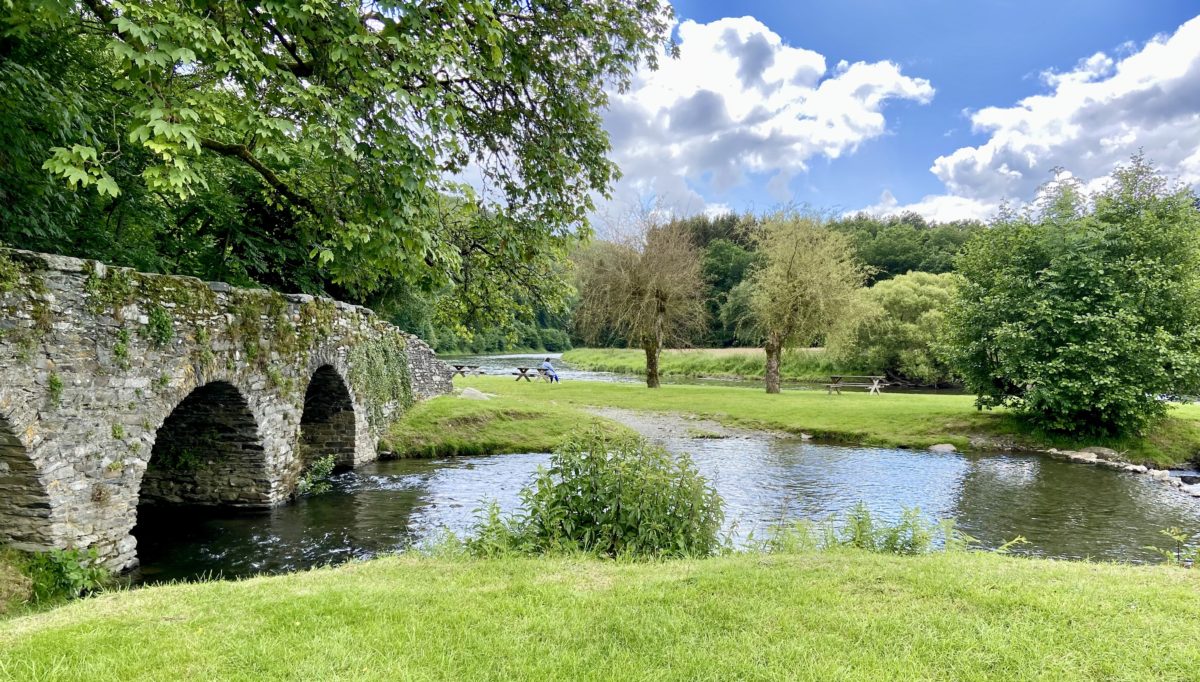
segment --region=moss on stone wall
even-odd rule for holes
[[[360,402],[368,406],[372,428],[382,433],[391,425],[387,422],[396,418],[413,403],[413,398],[406,339],[398,333],[391,333],[372,340],[361,340],[349,352],[350,372],[350,382]],[[391,404],[397,408],[389,413],[387,409]]]

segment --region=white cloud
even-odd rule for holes
[[[677,27],[681,58],[662,62],[658,71],[640,73],[628,93],[613,93],[605,121],[612,138],[615,158],[625,174],[615,190],[615,202],[637,203],[649,196],[690,211],[703,210],[706,202],[694,186],[718,196],[745,181],[747,172],[771,174],[768,190],[780,202],[791,200],[788,183],[815,156],[834,158],[853,152],[859,144],[888,131],[882,110],[890,99],[907,99],[925,104],[935,93],[928,80],[904,76],[894,62],[840,62],[830,71],[822,54],[785,44],[780,36],[753,17],[723,18],[705,25],[687,20]]]
[[[1074,69],[1062,73],[1047,71],[1041,77],[1049,91],[1022,99],[1011,107],[987,107],[969,115],[973,130],[990,136],[982,145],[960,148],[935,160],[930,170],[944,183],[946,194],[928,196],[915,204],[895,205],[886,212],[947,210],[953,206],[965,211],[980,209],[976,217],[988,217],[1005,197],[1018,203],[1031,200],[1056,167],[1064,167],[1091,189],[1099,188],[1114,168],[1140,149],[1168,175],[1192,186],[1200,186],[1200,16],[1181,25],[1172,35],[1159,35],[1139,48],[1121,45],[1115,57],[1100,52],[1081,60]]]

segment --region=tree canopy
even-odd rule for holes
[[[122,2],[112,0],[7,0],[0,31],[0,239],[12,245],[93,257],[142,268],[332,294],[368,303],[453,289],[464,295],[442,313],[460,322],[478,310],[493,324],[511,322],[512,304],[527,314],[542,297],[561,295],[565,275],[553,265],[586,227],[594,196],[606,194],[617,174],[599,112],[610,89],[625,87],[636,69],[669,53],[670,8],[654,0],[430,0],[360,3],[341,0],[205,0]]]

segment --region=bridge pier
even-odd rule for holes
[[[375,458],[378,438],[412,401],[450,391],[449,371],[423,342],[376,318],[370,310],[325,299],[209,284],[190,278],[146,274],[76,259],[17,251],[0,251],[0,544],[33,551],[55,547],[96,548],[111,568],[124,569],[136,564],[136,540],[130,534],[139,516],[167,503],[264,508],[289,501],[299,478],[314,458],[333,453],[340,467],[354,466]]]

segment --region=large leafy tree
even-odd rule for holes
[[[958,263],[963,281],[950,315],[955,367],[981,407],[1012,406],[1046,430],[1083,435],[1120,435],[1140,432],[1167,412],[1162,394],[1195,394],[1200,388],[1200,215],[1189,192],[1174,189],[1140,156],[1113,173],[1109,188],[1090,198],[1069,180],[1048,185],[1039,210],[1021,216],[1007,215],[971,243]]]
[[[64,242],[89,256],[118,236],[137,245],[138,266],[208,275],[213,269],[264,283],[325,290],[368,303],[382,296],[467,288],[470,309],[491,313],[519,287],[546,283],[551,263],[586,226],[593,196],[606,193],[617,175],[599,113],[609,89],[625,87],[635,69],[664,55],[671,10],[656,0],[425,0],[363,3],[340,0],[142,0],[7,0],[0,24],[0,126],[12,164],[0,172],[0,191],[27,197],[18,224],[6,225],[0,239],[37,248]],[[71,227],[85,225],[92,243],[79,239]],[[470,287],[496,273],[492,289]]]

